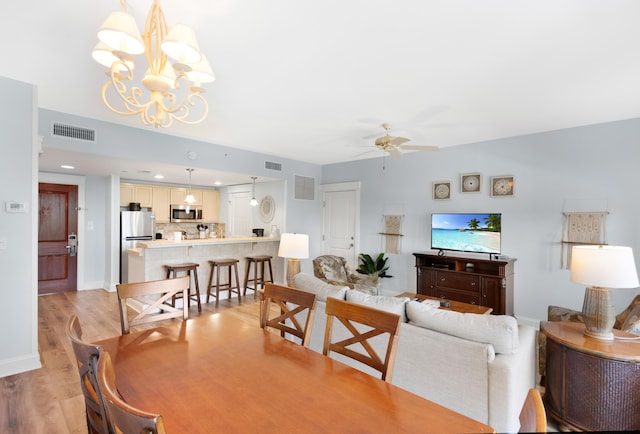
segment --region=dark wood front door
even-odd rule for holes
[[[72,250],[67,248],[70,244],[70,235],[77,240],[77,221],[78,189],[77,185],[68,185],[39,183],[39,215],[38,238],[38,293],[42,294],[77,290],[77,257]]]

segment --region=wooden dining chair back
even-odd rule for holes
[[[86,417],[88,432],[92,434],[108,434],[108,430],[105,410],[103,401],[97,381],[97,373],[95,369],[97,366],[97,361],[102,351],[101,345],[93,345],[82,340],[82,329],[78,318],[74,313],[68,320],[65,331],[74,353],[79,374],[81,388],[84,398],[86,410]]]
[[[308,347],[310,342],[312,325],[315,313],[316,294],[301,290],[267,282],[265,284],[264,293],[260,296],[265,298],[261,308],[265,311],[260,314],[261,320],[261,327],[271,327],[280,330],[283,337],[288,333],[300,339],[303,346]],[[269,317],[272,315],[271,308],[272,304],[278,305],[280,312],[278,316]],[[300,315],[305,315],[306,310],[306,318],[302,322]]]
[[[126,403],[117,392],[115,374],[111,358],[108,352],[104,351],[98,360],[97,373],[99,386],[103,394],[105,406],[108,416],[109,427],[112,433],[121,434],[135,433],[164,434],[166,433],[162,416],[140,410]]]
[[[120,284],[116,285],[120,312],[122,334],[128,334],[133,326],[174,318],[182,317],[185,321],[189,316],[187,304],[190,281],[189,275],[175,278],[143,282]],[[127,306],[128,300],[135,300],[139,302],[142,310],[130,318]],[[182,292],[182,307],[178,308],[170,304],[173,297]]]
[[[519,416],[520,426],[519,432],[532,433],[532,432],[541,433],[547,432],[547,423],[545,409],[540,392],[534,388],[530,388]]]
[[[401,319],[399,315],[365,306],[333,298],[326,298],[326,313],[327,317],[324,341],[323,354],[328,355],[332,352],[336,352],[356,360],[381,372],[383,380],[390,383],[396,354]],[[352,337],[331,343],[334,318],[338,319],[350,333]],[[389,334],[384,359],[377,354],[369,341],[373,338],[385,334]],[[360,344],[367,354],[348,348],[355,344]],[[368,330],[363,332],[358,329],[357,324],[367,326]]]

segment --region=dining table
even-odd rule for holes
[[[254,324],[228,310],[103,340],[98,342],[111,356],[114,366],[118,391],[127,403],[142,410],[162,415],[168,433],[262,432],[357,433],[495,432],[491,427],[282,337],[272,331],[260,328],[257,319]]]

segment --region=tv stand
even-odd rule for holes
[[[516,259],[512,258],[503,260],[491,259],[481,259],[465,257],[442,256],[437,254],[412,253],[416,258],[417,285],[416,292],[420,294],[443,299],[452,300],[493,308],[492,314],[502,314],[513,315],[513,296],[514,264]]]

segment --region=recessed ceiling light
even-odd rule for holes
[[[153,178],[158,179],[164,179],[164,176],[160,174],[157,174],[153,176],[155,177]]]
[[[75,169],[75,167],[70,165],[61,165],[60,167],[64,169]]]
[[[215,180],[214,185],[218,186],[222,185],[222,182],[220,181],[216,181]]]

